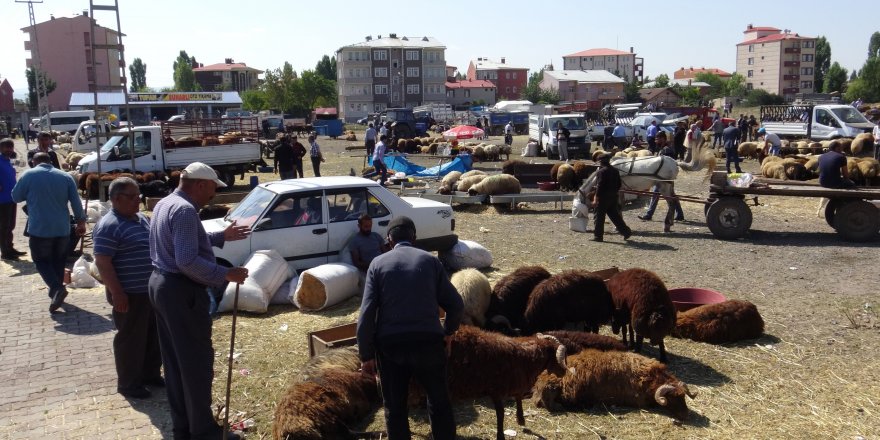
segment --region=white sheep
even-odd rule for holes
[[[475,195],[480,194],[485,195],[508,194],[517,194],[521,192],[521,185],[517,178],[508,174],[499,174],[488,176],[470,187],[468,191],[470,195]]]
[[[492,293],[492,289],[488,279],[484,274],[477,270],[472,268],[466,268],[454,273],[451,278],[450,282],[456,289],[462,298],[464,303],[464,314],[462,320],[463,324],[471,325],[482,327],[485,322],[485,313],[488,308]]]
[[[476,174],[469,176],[465,177],[464,174],[459,180],[457,184],[457,191],[463,192],[467,192],[472,186],[478,183],[488,176],[485,174]]]

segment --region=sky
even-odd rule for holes
[[[340,47],[363,41],[367,35],[431,36],[446,45],[446,62],[465,72],[469,61],[478,57],[506,58],[508,64],[536,70],[551,62],[559,69],[564,55],[592,48],[633,49],[644,61],[645,74],[652,78],[664,73],[670,76],[680,67],[715,67],[732,73],[735,69],[736,44],[743,40],[743,32],[749,24],[787,29],[805,36],[826,36],[831,46],[833,59],[849,70],[863,66],[871,33],[880,30],[875,9],[868,0],[839,0],[831,2],[776,0],[725,2],[658,1],[654,2],[605,2],[560,0],[518,1],[371,2],[342,0],[315,2],[264,0],[252,2],[221,0],[196,1],[176,0],[119,0],[126,63],[139,56],[147,66],[147,85],[156,89],[172,85],[172,63],[181,49],[203,64],[222,63],[226,57],[262,70],[278,68],[287,60],[298,71],[313,69],[323,55],[333,55]],[[20,29],[29,25],[27,5],[9,0],[2,0],[2,24],[0,33],[0,77],[8,78],[18,98],[26,97],[24,34]],[[90,6],[84,0],[46,0],[34,6],[37,23],[48,20],[51,13],[58,17],[77,15]],[[116,20],[113,13],[100,11],[95,13],[99,24],[113,28]],[[112,4],[112,0],[97,0],[96,4]]]

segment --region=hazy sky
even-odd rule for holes
[[[551,62],[559,68],[562,56],[590,48],[634,49],[645,61],[645,73],[652,77],[684,67],[716,67],[732,72],[735,68],[735,48],[748,24],[788,29],[806,36],[826,36],[832,48],[832,59],[850,70],[862,67],[871,33],[880,30],[876,4],[865,0],[808,1],[744,0],[736,2],[630,1],[595,2],[589,1],[410,1],[255,1],[119,0],[127,63],[139,56],[147,65],[147,86],[158,88],[172,85],[172,64],[181,48],[204,64],[218,63],[229,57],[261,70],[276,68],[288,60],[297,71],[312,69],[324,54],[332,55],[342,46],[362,41],[366,35],[433,36],[447,46],[446,63],[465,71],[470,60],[480,56],[495,59],[505,56],[508,64],[536,69]],[[26,96],[24,35],[19,29],[28,26],[27,5],[3,0],[0,31],[0,76],[9,78],[17,97]],[[47,0],[34,6],[37,21],[78,14],[90,5],[84,0]],[[114,14],[100,11],[95,15],[100,25],[115,27]]]

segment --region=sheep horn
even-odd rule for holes
[[[564,370],[569,371],[566,360],[566,354],[567,354],[565,346],[559,341],[559,339],[551,335],[546,335],[539,333],[536,336],[540,339],[545,339],[550,340],[558,344],[556,351],[556,358],[557,362]],[[570,372],[574,372],[573,368]]]
[[[669,393],[675,391],[676,387],[670,384],[664,384],[658,388],[655,392],[655,401],[662,406],[666,406],[668,402],[665,396]]]
[[[679,381],[678,384],[681,388],[682,387],[686,395],[692,399],[693,399],[697,396],[697,392],[695,390],[694,392],[690,391],[687,385],[687,384],[682,381]]]

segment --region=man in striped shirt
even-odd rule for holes
[[[100,220],[93,231],[95,262],[104,284],[108,302],[113,306],[112,317],[118,331],[113,340],[114,355],[118,379],[117,391],[124,396],[134,398],[148,398],[152,394],[144,385],[164,386],[164,381],[160,375],[161,361],[155,315],[147,294],[149,278],[152,272],[149,250],[149,219],[139,212],[139,190],[135,181],[127,177],[119,177],[110,184],[109,193],[112,210]]]

